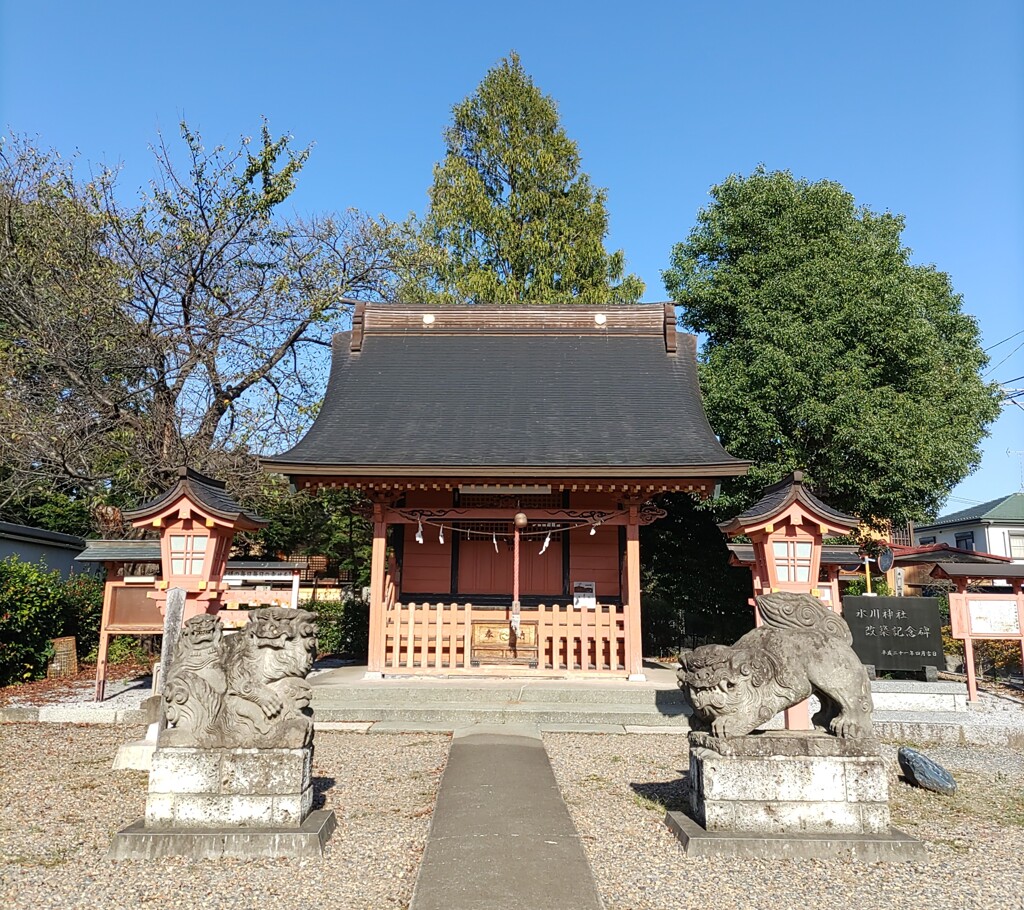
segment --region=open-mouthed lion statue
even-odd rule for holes
[[[306,680],[316,654],[316,614],[302,609],[271,607],[252,610],[244,630],[225,636],[219,618],[205,614],[191,618],[185,623],[163,694],[165,726],[158,741],[161,746],[188,746],[204,748],[300,748],[312,742],[313,730],[310,687]]]
[[[871,735],[872,698],[866,670],[851,647],[852,637],[847,623],[810,594],[780,592],[756,597],[765,624],[747,633],[731,646],[709,645],[679,654],[678,682],[691,703],[697,719],[707,724],[715,737],[743,737],[783,710],[815,694],[822,704],[812,721],[840,737],[865,738]]]

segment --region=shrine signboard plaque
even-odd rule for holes
[[[472,622],[471,655],[471,666],[492,665],[520,665],[536,668],[538,661],[538,622],[521,622],[518,632],[513,631],[511,624],[505,620],[486,620]]]

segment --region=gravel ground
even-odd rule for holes
[[[279,860],[192,862],[176,858],[153,862],[108,863],[104,854],[115,831],[145,814],[146,772],[111,772],[111,761],[120,743],[142,736],[142,728],[73,726],[49,724],[0,724],[0,907],[20,910],[173,907],[177,910],[266,907],[270,910],[404,908],[409,904],[450,739],[436,734],[409,735],[317,733],[313,780],[324,807],[334,809],[339,823],[322,861]]]
[[[1024,854],[1024,755],[1004,747],[936,747],[923,750],[953,772],[958,782],[958,795],[949,799],[911,787],[897,779],[896,744],[882,745],[889,766],[893,825],[927,842],[928,860],[916,863],[851,863],[835,861],[770,861],[687,859],[663,821],[666,808],[682,809],[683,775],[688,768],[687,745],[683,737],[547,734],[544,739],[559,785],[581,837],[607,909],[615,910],[771,908],[775,910],[866,910],[900,908],[958,910],[1022,910],[1021,858]]]
[[[144,814],[146,774],[108,770],[118,744],[141,735],[141,728],[0,724],[0,908],[99,910],[151,906],[185,910],[264,907],[281,910],[404,908],[411,896],[448,747],[448,736],[318,733],[314,772],[323,805],[336,811],[339,824],[323,861],[224,861],[200,864],[175,858],[154,863],[108,863],[104,854],[115,831]],[[608,910],[772,908],[863,910],[898,908],[958,910],[1022,910],[1020,860],[1024,853],[1024,753],[1010,749],[961,746],[930,747],[924,751],[956,774],[959,795],[947,799],[909,787],[897,779],[896,744],[882,747],[890,765],[893,824],[926,841],[929,857],[921,863],[851,864],[846,862],[689,860],[663,823],[665,808],[681,808],[687,759],[685,737],[652,735],[547,734],[544,742]]]

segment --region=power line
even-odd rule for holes
[[[978,501],[957,496],[948,496],[947,499],[948,501],[961,503],[968,505],[978,505],[982,504],[981,501]]]
[[[1024,329],[1021,329],[1013,334],[990,346],[982,350],[986,352],[993,350],[993,349],[1018,336],[1019,335],[1024,334]]]
[[[997,364],[986,372],[982,378],[986,377],[1001,366],[1008,360],[1018,351],[1022,348],[1024,348],[1024,341],[1023,341]]]

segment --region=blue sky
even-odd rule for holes
[[[213,145],[257,133],[261,116],[314,150],[293,200],[301,213],[354,207],[395,217],[424,209],[432,165],[443,153],[441,134],[453,104],[472,92],[488,68],[514,48],[539,86],[558,101],[564,127],[581,148],[584,169],[609,193],[612,249],[624,248],[630,269],[647,281],[646,301],[666,299],[661,277],[672,244],[687,236],[712,184],[762,163],[811,179],[835,179],[871,208],[904,213],[913,260],[946,270],[991,347],[1024,328],[1024,8],[1018,0],[829,3],[817,2],[652,2],[630,6],[576,2],[459,3],[233,2],[60,2],[0,0],[0,124],[91,163],[121,163],[123,188],[143,187],[152,172],[148,147],[159,131],[172,140],[183,116]],[[1013,492],[1024,484],[1024,453],[1024,429],[1024,410],[1010,405],[993,428],[980,470],[957,487],[946,511]],[[1024,389],[1024,333],[993,348],[990,378]]]

